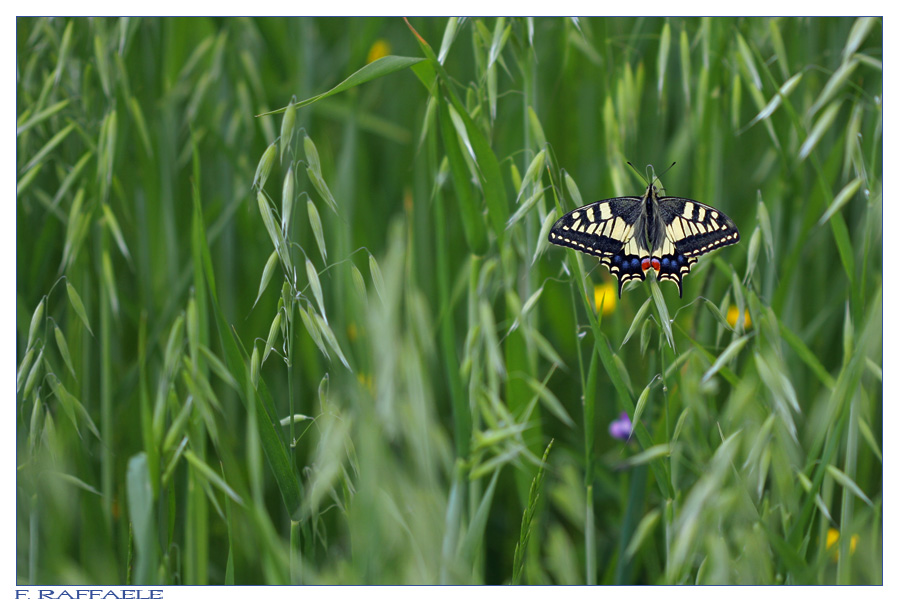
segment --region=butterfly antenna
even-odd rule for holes
[[[660,178],[676,164],[676,162],[671,162],[673,163],[660,174],[656,177],[656,179]]]
[[[655,175],[653,164],[648,164],[646,170],[646,174],[642,174],[629,160],[627,163],[644,181],[648,185],[652,182],[653,184],[672,168],[677,163],[674,162],[660,174]],[[649,176],[650,172],[653,174],[651,178]]]
[[[651,169],[653,173],[653,177],[652,180],[653,184],[660,180],[662,176],[674,166],[677,162],[672,162],[672,164],[661,173],[655,176],[654,168],[651,164],[647,166],[647,169]]]
[[[637,173],[640,178],[643,179],[646,184],[649,185],[649,182],[644,174],[640,172],[639,171],[632,163],[628,161],[627,164],[629,166]]]

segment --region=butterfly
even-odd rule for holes
[[[740,239],[737,227],[728,216],[714,208],[694,200],[676,197],[660,197],[655,186],[651,182],[642,197],[635,196],[606,199],[573,210],[556,221],[549,233],[549,242],[600,257],[600,261],[618,278],[618,294],[620,299],[623,285],[630,280],[644,280],[646,271],[653,268],[660,279],[675,282],[682,299],[682,278],[687,275],[699,256],[723,246],[736,244]]]

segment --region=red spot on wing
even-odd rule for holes
[[[647,257],[642,259],[641,264],[642,271],[645,272],[652,267],[656,272],[660,272],[661,265],[659,259],[654,257],[651,258]]]

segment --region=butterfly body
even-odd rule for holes
[[[670,280],[676,284],[682,298],[682,279],[696,262],[698,256],[723,246],[739,242],[739,232],[733,221],[717,209],[694,200],[677,197],[660,197],[654,185],[649,185],[643,197],[621,197],[602,200],[576,209],[560,218],[550,230],[549,241],[554,244],[567,247],[599,257],[601,262],[618,278],[618,293],[620,298],[623,285],[630,280],[644,280],[646,270],[654,269],[660,280]]]

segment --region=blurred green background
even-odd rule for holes
[[[20,584],[73,583],[204,584],[379,583],[672,584],[686,583],[875,584],[882,582],[882,20],[874,18],[607,18],[583,19],[310,18],[28,19],[17,19],[17,579]],[[646,189],[626,162],[661,173],[666,193],[696,199],[726,212],[740,228],[742,242],[702,258],[684,281],[684,296],[650,276],[616,296],[616,280],[593,258],[546,244],[547,226],[578,205]],[[616,440],[608,428],[623,413],[634,435]]]

